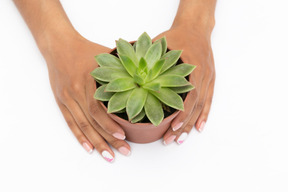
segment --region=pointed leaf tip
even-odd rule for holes
[[[117,50],[118,54],[124,55],[128,57],[133,61],[136,66],[138,66],[138,60],[135,52],[133,46],[127,41],[122,39],[118,39],[120,40],[118,41],[116,47],[117,45]]]
[[[147,52],[147,50],[151,47],[152,43],[152,41],[149,35],[145,32],[138,38],[136,46],[136,54],[138,59],[141,59],[139,58],[144,57]]]
[[[154,64],[161,58],[162,51],[162,47],[160,42],[156,43],[154,43],[147,51],[147,52],[144,57],[147,63],[148,69],[149,69],[153,68]]]
[[[174,50],[170,51],[166,53],[161,57],[166,59],[163,67],[161,70],[161,73],[165,72],[166,70],[170,68],[175,64],[176,64],[180,57],[182,53],[182,50]]]
[[[167,51],[167,43],[166,36],[162,37],[162,38],[157,40],[156,42],[155,40],[155,43],[160,42],[162,46],[162,52],[161,56],[163,56]]]

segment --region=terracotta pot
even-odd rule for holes
[[[148,143],[156,141],[162,138],[163,135],[167,130],[169,128],[172,121],[178,114],[180,111],[178,111],[178,110],[173,113],[167,117],[163,119],[163,121],[157,126],[155,126],[151,123],[135,123],[133,124],[126,120],[114,114],[107,113],[114,120],[122,127],[125,132],[126,138],[129,141],[137,143]],[[114,48],[110,53],[115,55],[116,51],[116,48]],[[107,107],[101,102],[100,102],[103,108],[107,111]],[[178,61],[178,63],[183,63],[181,57]],[[187,96],[186,98],[185,96],[184,103],[188,101],[186,101]],[[132,44],[136,41],[132,41],[134,42],[129,42]]]
[[[125,132],[126,138],[129,141],[137,143],[148,143],[156,141],[160,139],[170,126],[172,120],[177,116],[180,111],[175,111],[174,113],[164,119],[163,120],[158,126],[155,126],[151,123],[135,123],[133,124],[126,120],[114,114],[107,113],[114,120],[122,127]],[[101,104],[106,111],[107,111],[107,109],[105,105],[101,102]]]

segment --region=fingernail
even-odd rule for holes
[[[113,157],[109,152],[105,150],[105,151],[102,152],[102,154],[103,158],[107,160],[109,162],[113,162],[114,158]]]
[[[171,143],[175,140],[176,136],[177,135],[171,135],[171,136],[167,138],[167,139],[163,141],[164,145],[167,145]]]
[[[125,140],[126,137],[122,134],[118,133],[114,133],[113,136],[118,139],[123,140]]]
[[[206,122],[204,121],[202,121],[200,126],[198,130],[200,131],[198,132],[202,132],[204,128]]]
[[[130,151],[130,150],[125,147],[121,146],[123,147],[121,147],[117,150],[122,154],[126,156],[129,156],[131,152]]]
[[[91,154],[93,150],[88,144],[87,142],[84,142],[82,145],[85,150],[89,153]]]
[[[189,135],[185,132],[183,132],[180,136],[177,141],[178,144],[182,144],[187,137]]]
[[[174,131],[178,130],[179,129],[180,129],[183,124],[183,122],[181,122],[177,124],[171,129]]]

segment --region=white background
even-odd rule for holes
[[[200,134],[193,130],[186,141],[180,146],[173,144],[166,147],[159,141],[149,144],[137,144],[131,143],[132,153],[130,157],[125,157],[117,152],[114,164],[109,164],[95,152],[91,155],[87,154],[78,143],[67,126],[55,102],[50,86],[45,63],[27,27],[12,2],[2,0],[0,7],[0,192],[18,191],[117,191],[208,191],[254,191],[288,191],[288,149],[288,125],[287,121],[288,97],[288,61],[287,57],[288,53],[288,2],[284,0],[269,1],[265,0],[219,0],[216,12],[216,25],[212,38],[217,74],[213,106],[204,132]],[[177,11],[179,0],[108,0],[104,1],[74,0],[62,0],[63,6],[76,29],[89,40],[114,48],[115,39],[121,37],[128,40],[135,40],[144,30],[153,37],[169,28]]]

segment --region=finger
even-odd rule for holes
[[[69,110],[70,111],[78,126],[85,135],[89,140],[97,151],[101,154],[103,158],[107,160],[109,162],[113,162],[115,156],[114,153],[103,138],[99,135],[86,118],[84,114],[77,103],[73,100],[72,100],[66,105]]]
[[[203,109],[204,105],[203,103],[205,103],[207,95],[208,87],[210,87],[211,82],[207,87],[207,89],[202,89],[201,93],[200,94],[199,102],[196,105],[196,106],[193,111],[191,115],[191,117],[189,121],[183,126],[183,128],[176,133],[176,137],[175,140],[176,140],[178,144],[182,144],[185,140],[192,129],[195,123]]]
[[[202,110],[204,105],[202,103],[206,100],[207,92],[209,85],[210,78],[206,78],[202,84],[204,86],[199,89],[201,90],[199,98],[195,106],[191,111],[191,113],[185,122],[183,123],[181,128],[176,130],[177,131],[173,131],[170,129],[168,129],[163,138],[164,140],[164,142],[162,142],[166,145],[173,142],[175,140],[176,140],[178,144],[182,144],[187,137],[193,126],[196,120],[195,117],[197,117],[198,118]],[[190,127],[190,128],[187,132],[183,132],[185,127]],[[191,125],[192,123],[192,127]]]
[[[188,93],[184,103],[184,111],[180,111],[180,112],[174,120],[172,121],[171,126],[172,130],[175,131],[176,131],[182,127],[187,119],[191,114],[194,107],[197,102],[199,94],[201,88],[202,80],[203,77],[200,75],[198,75],[202,73],[198,67],[198,71],[196,71],[197,67],[196,66],[195,72],[193,72],[190,76],[189,80],[191,83],[193,85],[197,88],[193,90],[192,90]]]
[[[90,121],[94,124],[93,127],[96,127],[97,132],[104,137],[107,142],[114,148],[116,149],[122,154],[126,156],[129,156],[131,152],[131,149],[129,145],[126,141],[122,140],[120,140],[114,137],[109,134],[99,126],[95,120],[91,118],[89,121]]]
[[[117,139],[109,134],[103,129],[99,126],[99,125],[91,116],[86,106],[88,106],[85,99],[84,99],[79,102],[78,103],[80,108],[80,103],[82,108],[81,108],[85,115],[87,119],[94,129],[113,147],[119,151],[122,154],[126,156],[130,155],[131,151],[131,149],[129,145],[126,141]]]
[[[62,104],[57,102],[60,109],[67,123],[69,128],[70,128],[72,132],[79,142],[88,153],[92,153],[93,151],[93,146],[88,140],[81,130],[80,130],[72,116],[68,109]]]
[[[121,127],[113,120],[109,117],[107,113],[101,105],[100,102],[93,98],[93,96],[96,90],[96,84],[94,79],[90,76],[87,78],[86,89],[86,93],[87,103],[89,107],[89,112],[90,114],[97,123],[108,133],[114,136],[115,138],[123,140],[125,139],[125,133]]]
[[[214,91],[215,77],[210,84],[209,87],[207,95],[207,98],[205,102],[204,107],[198,119],[197,120],[195,128],[200,132],[202,132],[207,121],[211,106]]]
[[[163,138],[163,145],[167,145],[173,142],[176,138],[179,133],[187,123],[190,118],[194,108],[199,98],[199,94],[201,90],[202,80],[202,72],[200,67],[196,67],[197,71],[191,74],[189,80],[196,88],[195,90],[192,90],[188,93],[184,103],[184,107],[185,111],[181,111],[176,118],[172,121],[171,126],[164,135]]]
[[[99,126],[99,125],[90,115],[87,109],[86,111],[85,109],[84,113],[87,118],[89,122],[98,133],[113,147],[119,151],[122,154],[126,156],[129,156],[131,152],[131,149],[129,145],[125,140],[121,140],[114,137],[109,134],[103,129]]]
[[[84,94],[77,94],[80,93],[85,93],[85,89],[83,87],[83,90],[79,90],[77,91],[73,94],[74,98],[77,102],[79,106],[84,113],[84,114],[89,122],[96,131],[110,144],[121,153],[126,156],[130,155],[131,151],[129,144],[126,141],[117,139],[109,134],[101,128],[97,122],[93,119],[89,113],[88,108],[87,102],[85,96],[82,95]]]

